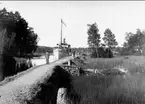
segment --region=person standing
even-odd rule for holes
[[[46,52],[46,56],[45,54],[46,60],[46,64],[49,64],[49,56],[50,56],[49,52]]]

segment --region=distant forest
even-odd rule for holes
[[[53,53],[53,48],[55,47],[51,47],[47,46],[49,47],[45,46],[38,46],[34,54],[35,55],[39,55],[37,56],[42,55],[44,55],[46,52]],[[71,50],[76,52],[77,53],[87,53],[85,54],[89,53],[89,49],[87,48],[71,48]]]
[[[53,49],[54,47],[40,46],[38,46],[34,54],[35,55],[44,55],[46,52],[53,53]],[[81,47],[77,48],[71,48],[72,52],[75,51],[77,53],[84,53],[88,55],[92,54],[91,53],[91,50],[88,48],[84,48]],[[115,51],[120,53],[120,52],[122,48],[123,47],[117,47]]]
[[[53,53],[53,48],[55,47],[51,47],[47,46],[49,47],[45,46],[38,46],[34,54],[40,54],[38,55],[42,54],[42,55],[46,53],[46,52]],[[88,48],[72,48],[71,47],[72,51],[81,52],[85,53],[88,52]]]
[[[34,54],[35,55],[44,55],[46,52],[53,53],[53,47],[42,46],[38,46]]]

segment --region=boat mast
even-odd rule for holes
[[[62,28],[64,24],[66,27],[66,25],[61,18],[61,30],[60,43],[60,47],[62,44]]]
[[[62,18],[61,20],[61,33],[60,42],[60,46],[62,43]]]

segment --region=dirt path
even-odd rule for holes
[[[72,59],[74,58],[71,56],[69,57],[67,57],[54,62],[50,64],[46,64],[39,67],[37,67],[31,71],[17,78],[17,77],[12,81],[11,81],[7,83],[2,86],[0,86],[0,104],[27,104],[26,100],[31,100],[31,99],[33,96],[33,94],[31,94],[31,90],[34,85],[38,86],[37,85],[37,83],[43,83],[44,79],[47,77],[52,75],[54,66],[62,64],[62,63]]]

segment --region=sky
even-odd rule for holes
[[[131,32],[135,33],[138,28],[144,31],[145,27],[145,1],[0,1],[0,9],[4,8],[4,7],[9,11],[18,11],[21,15],[29,24],[29,26],[34,28],[35,33],[37,33],[39,37],[39,40],[38,45],[49,46],[53,47],[57,45],[56,44],[60,42],[61,20],[62,19],[67,26],[63,26],[62,30],[63,38],[66,38],[66,42],[72,46],[70,47],[87,47],[87,39],[88,37],[87,32],[88,28],[87,24],[92,24],[96,22],[98,26],[101,37],[103,37],[105,29],[109,28],[115,35],[116,39],[120,46],[122,45],[125,40],[125,33],[127,32]]]

